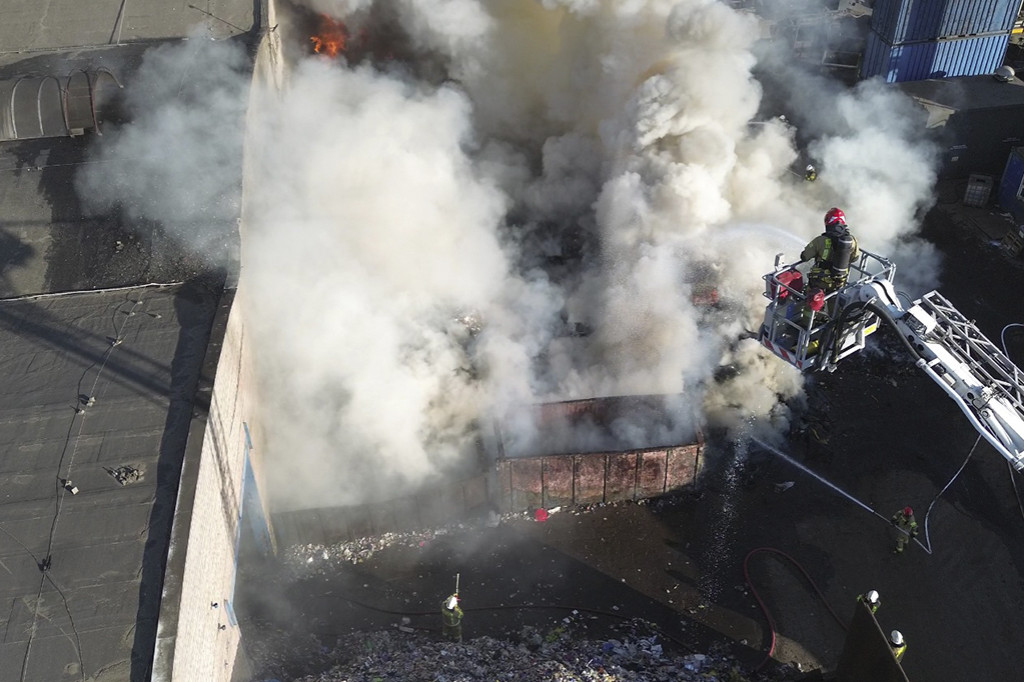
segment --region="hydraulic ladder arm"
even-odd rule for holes
[[[819,323],[816,316],[799,315],[807,301],[800,277],[795,275],[797,264],[781,265],[781,257],[777,257],[774,271],[764,276],[769,303],[757,338],[763,346],[802,372],[833,371],[839,361],[865,348],[865,339],[882,322],[893,328],[913,355],[916,365],[953,399],[974,427],[1017,471],[1024,470],[1024,374],[980,330],[937,291],[930,292],[904,308],[893,286],[894,265],[885,258],[863,251],[860,262],[851,266],[851,283],[825,298],[832,314]]]
[[[895,319],[895,325],[917,357],[915,364],[930,377],[952,398],[983,437],[1018,471],[1024,470],[1024,374],[980,330],[936,290],[919,298],[901,317]]]

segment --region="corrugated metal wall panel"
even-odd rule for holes
[[[934,40],[939,38],[983,35],[1011,31],[1021,7],[1021,0],[876,0],[873,10],[871,27],[874,31],[891,44]]]
[[[1000,208],[1011,213],[1018,224],[1024,222],[1024,202],[1019,198],[1018,194],[1024,181],[1024,148],[1016,147],[1011,152],[1007,160],[1000,184],[998,196],[998,201]]]
[[[977,75],[991,73],[1003,63],[1009,39],[1009,34],[980,38],[934,41],[923,43],[892,45],[873,32],[869,32],[861,72],[861,78],[880,76],[888,82],[898,82],[927,79]]]
[[[703,445],[699,444],[614,453],[577,454],[505,459],[496,463],[492,501],[502,513],[528,511],[533,509],[645,499],[695,485],[702,459]]]

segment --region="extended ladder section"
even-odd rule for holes
[[[1024,374],[979,329],[940,294],[933,290],[904,309],[893,287],[894,266],[887,259],[862,251],[861,257],[850,268],[850,283],[838,291],[827,294],[820,310],[811,311],[804,276],[796,267],[801,264],[780,265],[781,257],[777,257],[774,272],[764,275],[768,304],[758,337],[762,345],[801,371],[834,370],[838,361],[864,348],[866,338],[883,322],[895,328],[915,357],[915,363],[953,399],[981,435],[1018,471],[1024,470]]]
[[[898,328],[918,355],[916,365],[931,377],[958,405],[974,426],[989,443],[1004,456],[1017,471],[1024,469],[1024,373],[1017,367],[969,320],[938,292],[933,291],[920,298],[902,315],[893,314]]]

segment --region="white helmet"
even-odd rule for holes
[[[458,604],[458,598],[455,594],[449,597],[446,603],[446,608],[449,610],[454,610]]]
[[[1002,65],[995,70],[993,76],[997,81],[1004,82],[1011,82],[1015,77],[1015,70],[1011,67],[1007,65]]]
[[[890,638],[891,643],[896,646],[901,646],[904,642],[903,636],[901,632],[897,630],[893,630],[891,633]]]
[[[879,593],[874,590],[870,590],[866,595],[866,599],[868,603],[873,604],[877,604],[879,601]]]

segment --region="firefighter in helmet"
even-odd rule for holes
[[[905,639],[899,630],[893,630],[890,635],[889,641],[890,647],[897,662],[901,662],[907,647]]]
[[[800,256],[802,261],[815,261],[808,275],[809,288],[821,288],[827,293],[841,289],[846,283],[848,277],[850,263],[856,260],[860,254],[857,242],[850,232],[846,222],[845,214],[841,209],[833,207],[824,216],[824,232],[807,244]]]
[[[460,600],[458,593],[452,593],[442,604],[441,610],[442,620],[442,631],[445,638],[455,642],[462,642],[462,628],[461,624],[463,616],[463,611],[459,604]]]
[[[897,536],[897,543],[893,553],[898,554],[902,553],[906,544],[910,543],[910,540],[918,535],[918,525],[914,516],[914,512],[912,508],[908,506],[903,509],[895,513],[891,518],[891,524],[896,527],[899,532]]]
[[[872,613],[876,613],[881,604],[879,593],[875,590],[871,590],[866,593],[858,596],[857,601],[865,604],[870,609]]]

